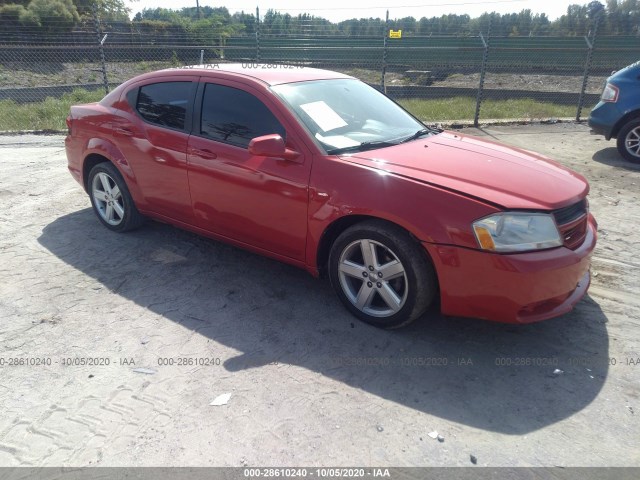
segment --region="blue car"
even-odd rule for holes
[[[617,72],[608,78],[599,103],[591,111],[588,122],[592,130],[592,133],[604,135],[607,140],[617,138],[617,149],[626,160],[636,163],[640,163],[640,62],[636,62]]]

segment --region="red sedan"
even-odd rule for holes
[[[170,69],[139,76],[119,86],[99,103],[73,106],[68,118],[67,155],[71,174],[87,191],[98,219],[109,229],[120,233],[139,227],[147,216],[307,269],[313,276],[327,275],[344,305],[362,321],[384,328],[398,327],[418,318],[438,296],[442,314],[516,323],[534,322],[567,313],[584,295],[590,283],[589,263],[596,241],[596,223],[587,206],[588,182],[580,175],[540,155],[464,135],[429,128],[378,91],[347,75],[315,69],[253,64]]]

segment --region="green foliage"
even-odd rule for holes
[[[77,9],[71,0],[32,0],[28,6],[28,10],[38,17],[39,23],[43,29],[49,32],[69,31],[80,19]]]
[[[243,27],[243,32],[248,35],[255,34],[256,18],[254,14],[248,14],[244,12],[237,12],[233,14],[231,21],[233,24],[242,25]]]
[[[64,130],[66,117],[71,105],[100,101],[104,94],[102,90],[91,91],[77,89],[57,99],[50,97],[41,102],[22,104],[9,100],[0,101],[0,131],[15,130]],[[486,119],[530,119],[574,117],[576,107],[560,105],[528,99],[501,101],[488,100],[482,103],[482,116]],[[455,97],[457,98],[432,100],[412,99],[399,100],[401,104],[419,118],[427,123],[434,122],[460,120],[472,120],[475,109],[475,99],[466,97]]]
[[[0,7],[0,25],[6,30],[23,26],[40,26],[40,19],[30,11],[25,8],[21,5],[15,4],[7,4]]]
[[[0,7],[0,25],[7,30],[23,26],[30,27],[37,27],[41,26],[40,19],[37,14],[30,10],[27,10],[23,5],[13,4],[7,4]]]
[[[65,121],[71,105],[99,101],[104,95],[104,91],[89,91],[82,89],[77,89],[70,93],[65,94],[59,99],[48,97],[43,102],[20,104],[10,100],[0,100],[0,131],[15,130],[62,130],[66,129]]]
[[[79,14],[83,18],[93,18],[93,7],[96,2],[100,18],[103,21],[127,21],[129,10],[126,6],[124,0],[73,0]]]
[[[0,0],[0,7],[6,6],[9,5],[20,5],[24,7],[27,7],[31,0],[20,0],[4,1]]]
[[[32,0],[28,2],[23,2],[7,3],[0,7],[0,24],[6,29],[21,27],[39,27],[46,32],[60,32],[70,30],[73,26],[79,22],[80,18],[76,7],[71,0]]]
[[[136,22],[156,22],[177,23],[181,22],[182,18],[177,11],[164,8],[146,9],[146,8],[139,12],[135,15],[134,20]]]
[[[14,0],[10,2],[0,2],[0,25],[9,28],[16,28],[22,26],[33,26],[40,27],[47,32],[54,32],[67,31],[84,19],[93,19],[93,7],[96,3],[101,20],[106,21],[128,21],[128,9],[123,0]]]
[[[494,119],[533,120],[549,118],[574,118],[576,113],[576,106],[561,105],[548,102],[542,102],[532,99],[523,99],[495,100],[486,100],[482,102],[481,114],[483,119]],[[475,98],[465,97],[454,97],[456,98],[430,100],[416,99],[403,99],[398,102],[425,123],[433,122],[459,120],[473,120],[476,104]],[[587,111],[591,107],[584,107]]]
[[[599,33],[603,35],[640,35],[640,0],[606,0],[606,6],[599,8],[600,2],[568,5],[566,14],[551,22],[545,14],[533,14],[530,9],[508,14],[485,13],[476,18],[465,15],[447,15],[417,19],[411,16],[392,20],[387,24],[380,18],[355,18],[334,23],[323,18],[304,13],[295,16],[270,9],[260,16],[260,33],[274,36],[297,35],[358,36],[382,36],[387,28],[403,31],[403,36],[423,36],[438,35],[475,36],[480,32],[486,34],[490,27],[492,36],[588,35],[599,21]],[[238,12],[231,15],[226,7],[200,7],[187,7],[177,10],[166,8],[144,9],[134,17],[133,26],[149,34],[177,34],[199,43],[215,43],[231,36],[255,34],[257,17],[252,13]],[[0,24],[5,30],[28,26],[40,26],[44,32],[65,31],[82,20],[90,20],[93,15],[93,6],[96,2],[101,20],[107,22],[122,22],[121,27],[130,28],[125,0],[12,0],[0,2]]]
[[[134,16],[134,22],[139,23],[147,29],[154,28],[159,32],[167,30],[169,26],[177,27],[185,33],[192,42],[207,44],[216,44],[221,40],[240,33],[245,29],[244,24],[232,22],[232,18],[226,8],[201,7],[199,18],[195,8],[184,8],[180,11],[163,8],[145,9]]]
[[[8,28],[23,25],[23,20],[28,11],[24,7],[24,6],[16,4],[7,4],[0,7],[0,23],[3,27]]]

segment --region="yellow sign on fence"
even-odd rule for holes
[[[389,38],[393,38],[398,39],[402,38],[402,30],[396,30],[398,31],[390,30],[389,33]]]

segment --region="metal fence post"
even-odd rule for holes
[[[108,35],[102,35],[102,31],[99,17],[97,3],[93,3],[93,13],[96,32],[97,37],[100,56],[102,76],[103,78],[103,84],[105,91],[105,95],[109,93],[109,87],[107,75],[106,64],[104,49],[104,43]]]
[[[576,121],[581,121],[582,110],[584,106],[585,96],[593,58],[593,54],[599,23],[602,15],[597,14],[591,40],[586,35],[584,38],[588,47],[587,57],[584,72],[582,85],[576,114]]]
[[[260,24],[259,7],[256,7],[256,29],[255,33],[256,39],[256,62],[260,62]]]
[[[477,127],[479,123],[480,112],[483,95],[484,84],[489,52],[489,43],[491,31],[491,23],[490,21],[486,41],[481,32],[479,35],[484,47],[482,63],[478,91],[476,101],[476,107],[474,117],[474,126]]]
[[[381,87],[382,91],[386,94],[385,76],[386,74],[387,60],[388,35],[389,16],[389,12],[387,9],[386,13],[386,17],[384,29],[383,34],[383,57],[382,62],[381,83]]]

